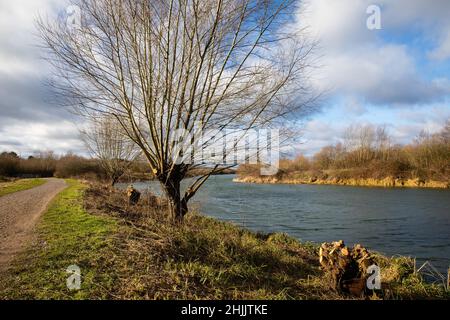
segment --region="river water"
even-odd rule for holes
[[[450,190],[403,188],[378,188],[320,185],[267,185],[234,183],[232,175],[212,176],[194,198],[194,204],[204,214],[237,224],[256,231],[269,232],[284,232],[301,240],[319,243],[343,239],[350,246],[358,242],[370,249],[389,255],[403,255],[416,257],[419,264],[428,260],[440,271],[445,274],[450,264]],[[137,189],[148,189],[160,195],[160,185],[156,182],[134,183]]]

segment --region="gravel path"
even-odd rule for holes
[[[48,182],[40,186],[27,190],[17,192],[0,197],[0,270],[7,269],[14,256],[23,249],[25,244],[33,237],[33,229],[42,213],[45,211],[50,201],[61,191],[67,186],[64,180],[51,178]]]

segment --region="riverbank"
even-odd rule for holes
[[[272,184],[300,184],[323,185],[359,186],[372,187],[389,187],[412,188],[431,188],[448,189],[450,186],[448,182],[434,181],[430,180],[426,181],[419,179],[398,179],[390,177],[382,179],[366,178],[319,178],[315,177],[305,178],[300,178],[293,176],[282,176],[281,178],[276,176],[238,176],[232,180],[238,183]]]
[[[338,299],[355,298],[339,294],[330,289],[328,278],[319,267],[318,246],[310,243],[303,243],[284,234],[261,234],[194,213],[189,214],[182,226],[175,225],[166,219],[164,212],[164,204],[154,196],[144,195],[137,206],[128,207],[124,193],[93,185],[88,185],[72,180],[69,187],[56,198],[43,218],[38,229],[38,237],[26,253],[15,262],[9,272],[0,279],[0,298],[7,299]],[[426,284],[414,270],[413,260],[405,257],[389,258],[375,253],[375,259],[381,270],[383,289],[377,293],[377,298],[392,299],[411,299],[450,298],[441,286]],[[66,288],[67,268],[70,264],[80,267],[82,277],[81,290],[71,291]]]

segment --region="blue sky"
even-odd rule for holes
[[[299,6],[297,17],[297,23],[310,29],[311,36],[320,40],[323,67],[318,73],[318,89],[325,88],[329,91],[328,98],[323,102],[321,112],[312,116],[305,126],[303,143],[298,149],[303,153],[312,154],[326,144],[338,142],[347,126],[353,123],[372,123],[386,126],[397,143],[409,143],[422,129],[432,133],[440,130],[445,122],[450,116],[450,20],[448,16],[450,9],[450,1],[439,0],[427,1],[414,0],[378,1],[352,0],[315,0],[302,2]],[[378,5],[381,10],[381,30],[370,30],[365,26],[369,14],[365,11],[370,4]]]
[[[423,129],[433,132],[439,131],[450,115],[450,0],[381,0],[377,1],[361,0],[307,0],[298,2],[292,25],[297,28],[307,27],[308,32],[306,36],[319,41],[320,66],[312,79],[313,89],[328,92],[321,104],[321,110],[304,121],[302,144],[298,145],[297,150],[311,155],[325,145],[339,141],[346,127],[354,123],[370,123],[386,125],[396,142],[408,143]],[[83,146],[78,137],[77,126],[81,121],[52,100],[52,94],[44,84],[50,75],[50,68],[40,58],[42,53],[36,46],[38,41],[34,27],[34,20],[38,14],[53,15],[67,7],[67,1],[51,0],[24,0],[18,1],[0,0],[0,150],[14,150],[24,155],[30,154],[37,150],[53,150],[58,153],[70,151],[84,153]],[[367,15],[366,10],[371,3],[381,7],[381,30],[369,30],[366,25]]]

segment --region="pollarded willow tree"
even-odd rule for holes
[[[311,64],[310,57],[315,45],[304,38],[304,30],[296,30],[291,23],[296,1],[290,0],[80,0],[74,2],[71,10],[79,15],[79,24],[74,16],[69,28],[65,19],[50,21],[41,19],[38,24],[49,55],[48,59],[56,68],[61,79],[56,82],[61,93],[87,117],[96,117],[100,114],[106,114],[115,118],[129,137],[143,152],[156,178],[160,181],[169,201],[172,218],[181,221],[188,210],[187,204],[210,175],[224,169],[227,165],[209,164],[202,151],[217,143],[216,138],[234,132],[244,132],[265,126],[269,127],[284,122],[287,118],[303,115],[315,98],[307,85]],[[202,165],[209,171],[197,179],[182,194],[180,184],[189,169]],[[235,150],[239,137],[223,148],[225,153]],[[214,130],[207,140],[200,132]],[[191,144],[187,151],[180,147],[180,142]],[[191,152],[203,155],[191,157]]]
[[[89,126],[81,131],[81,137],[86,147],[92,156],[96,157],[99,161],[101,166],[110,180],[112,186],[114,186],[125,173],[135,159],[140,155],[140,151],[134,142],[129,139],[118,122],[111,116],[104,116],[96,119],[91,119]]]

